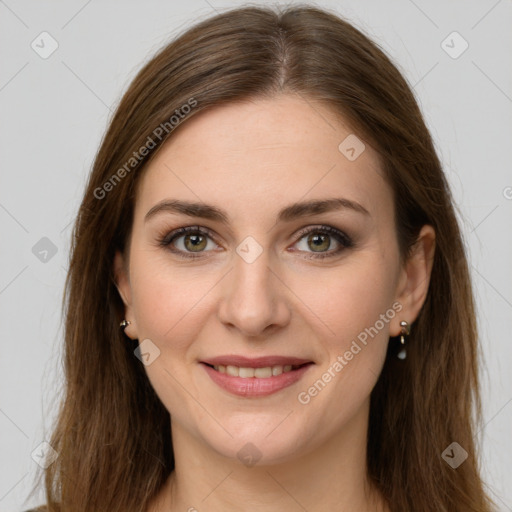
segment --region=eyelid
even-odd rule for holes
[[[305,252],[310,256],[304,256],[305,259],[320,259],[337,256],[344,250],[354,246],[352,238],[339,229],[328,225],[311,225],[301,229],[293,235],[295,240],[293,244],[294,246],[310,233],[323,233],[335,238],[338,243],[342,246],[336,250],[332,250],[323,252],[318,252],[296,251],[299,252]],[[218,245],[222,245],[217,242],[215,233],[208,228],[197,225],[185,226],[173,230],[164,236],[159,238],[159,245],[167,249],[185,259],[194,259],[203,257],[212,251],[200,251],[196,253],[183,251],[174,247],[172,242],[177,239],[188,234],[199,234],[208,237]]]
[[[295,234],[296,240],[293,245],[295,245],[303,239],[307,235],[311,233],[323,233],[335,238],[340,247],[334,250],[315,252],[314,251],[310,252],[306,251],[307,256],[301,256],[305,259],[310,260],[321,260],[329,258],[334,258],[341,255],[341,253],[355,245],[351,237],[341,230],[332,226],[319,224],[320,225],[315,225],[309,226],[300,230]],[[305,252],[303,251],[297,251],[300,252]]]
[[[341,238],[343,243],[349,246],[353,245],[352,239],[346,233],[339,229],[328,225],[312,225],[314,226],[309,226],[298,231],[295,235],[295,237],[299,237],[295,243],[299,241],[306,235],[313,232],[319,232],[326,233],[335,237]]]
[[[208,236],[213,240],[216,241],[216,236],[213,231],[205,227],[197,225],[193,225],[191,226],[183,226],[170,231],[165,236],[161,237],[161,241],[169,243],[175,238],[181,235],[181,236],[192,233],[199,233]]]

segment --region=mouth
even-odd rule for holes
[[[247,367],[231,365],[213,365],[206,363],[205,364],[219,373],[226,374],[232,377],[247,378],[268,378],[278,376],[284,373],[295,371],[307,365],[314,364],[310,362],[298,365],[279,365],[260,367]]]
[[[254,359],[233,356],[210,359],[200,363],[213,381],[222,389],[238,396],[247,397],[261,397],[273,394],[299,381],[302,377],[315,363],[304,359],[284,357],[270,357]]]

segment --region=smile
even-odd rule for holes
[[[289,372],[298,369],[301,365],[279,365],[255,368],[249,367],[241,367],[230,365],[227,366],[223,365],[214,365],[213,368],[221,373],[224,373],[234,377],[247,378],[267,378]]]
[[[314,363],[309,362],[297,365],[277,365],[258,367],[227,365],[213,365],[205,363],[201,363],[207,373],[214,383],[224,390],[235,395],[245,397],[264,397],[278,392],[292,385],[301,379],[303,376]]]

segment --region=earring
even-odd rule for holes
[[[131,322],[125,319],[120,322],[120,329],[121,327],[124,331],[124,329],[131,324]]]
[[[398,352],[397,357],[402,360],[406,359],[405,337],[409,335],[410,333],[410,327],[409,323],[405,321],[401,321],[400,324],[401,328],[400,337],[401,350]]]

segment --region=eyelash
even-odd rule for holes
[[[353,241],[344,233],[330,226],[323,225],[302,229],[297,235],[297,240],[295,243],[299,242],[303,238],[311,233],[320,233],[329,235],[335,238],[341,247],[334,251],[314,253],[310,256],[304,257],[307,259],[322,259],[336,256],[344,250],[354,246]],[[191,234],[199,234],[207,237],[215,241],[212,233],[208,230],[199,226],[187,226],[176,229],[159,239],[159,245],[166,248],[172,252],[183,258],[187,258],[194,259],[203,257],[205,251],[199,252],[195,254],[187,252],[174,248],[172,244],[175,240],[183,236]]]

